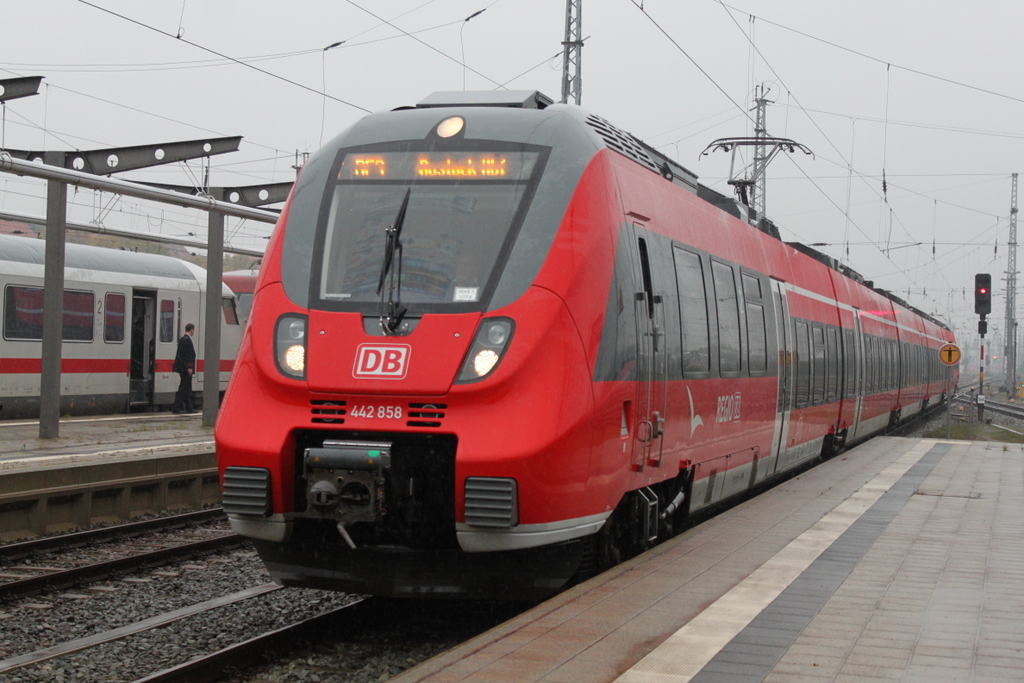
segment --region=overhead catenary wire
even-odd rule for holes
[[[784,81],[752,41],[750,37],[746,35],[725,3],[718,1],[737,28],[751,43],[754,49],[775,76],[785,86]],[[842,153],[831,139],[805,109],[799,99],[793,94],[793,99],[809,120],[822,136],[844,161],[846,161]],[[894,219],[908,236],[912,237],[909,231],[900,219],[893,207],[888,207],[888,212],[886,217],[888,221],[888,230],[886,236],[886,241],[891,241],[892,224]],[[818,184],[811,181],[817,190],[842,213],[842,209],[830,198]],[[885,178],[885,164],[883,159],[883,192],[882,198],[887,206],[887,184]],[[879,251],[894,265],[898,265],[892,259],[886,250],[878,246]],[[855,228],[868,239],[870,238],[857,223],[851,221]],[[810,182],[810,176],[791,159],[790,160]],[[938,270],[938,275],[944,280],[948,281],[944,272]],[[888,118],[888,96],[887,94],[886,119]],[[787,87],[787,91],[792,95],[792,90]],[[847,161],[846,166],[851,167],[851,163]]]
[[[272,78],[285,82],[312,93],[325,96],[337,102],[364,112],[369,113],[369,109],[348,101],[319,91],[314,88],[237,59],[181,37],[176,36],[153,26],[93,3],[88,0],[77,0],[82,4],[88,6],[169,38],[185,43],[189,45],[240,65],[257,71]]]
[[[924,77],[996,97],[1024,104],[1024,98],[1013,96],[977,86],[909,67],[893,63],[889,60],[883,59],[836,43],[767,19],[762,16],[757,16],[761,22],[855,55],[871,61]],[[744,14],[749,14],[748,12],[739,8],[729,5],[722,0],[711,0],[715,3]]]
[[[472,68],[467,66],[462,62],[420,39],[414,35],[397,26],[393,22],[383,18],[371,11],[361,6],[352,0],[346,0],[347,3],[391,27],[447,59],[456,63],[497,86],[502,87],[498,82],[486,75]],[[501,0],[494,0],[488,7],[489,8]]]

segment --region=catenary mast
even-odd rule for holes
[[[1006,288],[1006,307],[1004,336],[1005,344],[1004,351],[1005,383],[1008,394],[1012,397],[1016,395],[1016,329],[1017,323],[1015,319],[1016,311],[1016,276],[1017,218],[1017,185],[1018,173],[1013,173],[1012,178],[1010,224]]]
[[[561,103],[567,103],[571,101],[577,105],[581,104],[581,55],[583,44],[581,21],[581,12],[582,0],[566,0],[566,11],[565,38],[563,42],[563,66]]]

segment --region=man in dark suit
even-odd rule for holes
[[[192,340],[195,328],[194,324],[190,323],[185,326],[185,334],[179,339],[175,359],[172,367],[173,371],[179,374],[180,382],[171,411],[176,414],[183,412],[188,413],[194,412],[192,396],[192,381],[195,365],[196,355]]]

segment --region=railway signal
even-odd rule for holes
[[[978,412],[979,421],[983,419],[984,401],[984,377],[985,365],[984,338],[987,331],[987,322],[984,317],[991,312],[991,275],[986,273],[975,274],[975,312],[980,316],[978,331],[981,338],[981,361],[979,373],[979,389]]]
[[[991,274],[980,273],[975,275],[975,312],[983,318],[991,312]]]

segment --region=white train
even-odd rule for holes
[[[179,340],[189,322],[196,324],[194,340],[198,365],[192,389],[199,394],[203,391],[203,372],[206,271],[200,267],[168,256],[66,244],[61,385],[61,415],[117,412],[171,405],[180,379],[171,369]],[[0,287],[2,291],[3,325],[0,347],[0,419],[39,416],[45,245],[42,240],[0,234]],[[243,332],[234,294],[225,284],[222,290],[221,368],[220,389],[226,388]]]

